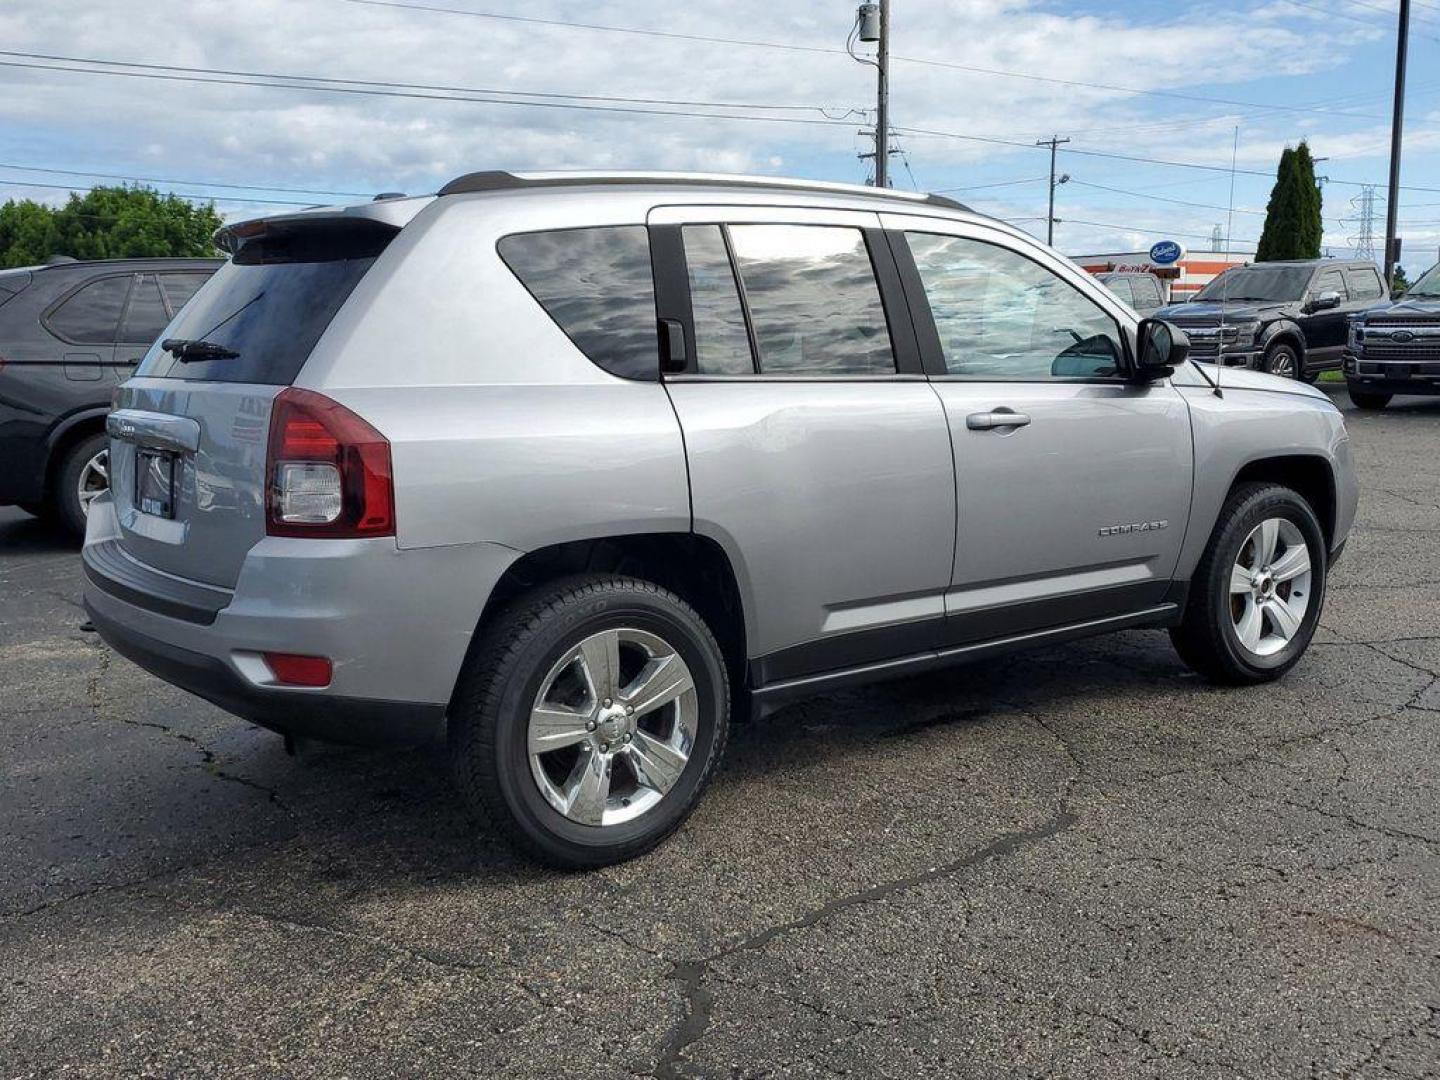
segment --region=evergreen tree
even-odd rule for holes
[[[11,200],[0,207],[0,268],[37,264],[57,254],[83,259],[172,256],[207,256],[217,254],[210,237],[222,222],[213,205],[197,205],[175,195],[163,195],[146,187],[96,187],[83,196],[75,194],[61,208],[49,207],[30,200]]]
[[[1256,257],[1257,262],[1319,258],[1323,235],[1322,194],[1315,178],[1314,161],[1307,143],[1303,141],[1295,148],[1286,148],[1283,152],[1267,208],[1266,218]]]
[[[1410,285],[1403,266],[1397,264],[1393,270],[1392,297],[1397,298],[1401,297],[1409,289]]]

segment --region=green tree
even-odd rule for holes
[[[1410,284],[1403,267],[1397,264],[1393,269],[1392,296],[1398,298],[1408,291]]]
[[[0,207],[0,268],[41,263],[57,254],[83,259],[171,256],[204,256],[217,254],[210,237],[222,222],[212,204],[197,205],[175,195],[164,195],[147,187],[97,187],[82,196],[75,194],[61,207],[48,207],[30,200],[11,200]]]
[[[1307,143],[1303,141],[1295,148],[1287,148],[1283,151],[1267,208],[1266,218],[1256,257],[1257,262],[1297,259],[1311,259],[1320,257],[1323,234],[1322,208],[1323,197],[1314,173],[1314,161]]]

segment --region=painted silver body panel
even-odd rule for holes
[[[267,537],[252,546],[243,559],[230,602],[209,626],[200,626],[139,608],[86,583],[85,599],[97,612],[157,641],[216,658],[260,692],[273,687],[273,679],[258,655],[265,650],[331,657],[335,666],[331,685],[311,693],[361,699],[432,704],[448,702],[480,611],[493,586],[520,553],[499,545],[474,542],[402,552],[391,538],[364,540],[322,540]],[[121,535],[113,499],[104,494],[94,501],[87,523],[87,546]]]
[[[497,580],[522,553],[573,539],[692,530],[721,544],[736,572],[751,659],[845,635],[1071,594],[1186,579],[1194,569],[1233,476],[1248,462],[1281,453],[1321,456],[1337,476],[1337,545],[1354,519],[1355,485],[1342,419],[1321,392],[1254,373],[1225,370],[1222,399],[1190,365],[1148,388],[1099,383],[979,383],[915,376],[878,379],[683,379],[635,383],[605,373],[584,357],[496,255],[496,240],[513,232],[613,224],[670,224],[696,220],[868,223],[982,234],[1025,253],[1075,283],[1134,337],[1134,315],[1101,285],[1018,230],[971,214],[848,192],[774,191],[636,184],[493,192],[382,204],[366,213],[403,226],[324,331],[294,385],[323,392],[361,415],[391,441],[398,527],[395,539],[328,541],[264,536],[264,446],[275,388],[135,379],[122,390],[122,407],[196,420],[202,443],[180,486],[182,514],[174,522],[144,521],[133,511],[133,445],[120,439],[115,498],[98,502],[87,544],[121,536],[130,555],[161,572],[233,590],[233,601],[205,628],[140,609],[86,585],[87,602],[153,638],[219,658],[253,683],[264,677],[247,658],[264,649],[335,657],[335,682],[317,693],[431,704],[448,700],[476,624]],[[966,415],[1003,406],[1030,413],[1033,424],[1012,434],[967,429]],[[1104,527],[1160,520],[1167,528],[1099,535]]]

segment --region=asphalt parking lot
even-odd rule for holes
[[[292,760],[276,738],[148,677],[80,630],[78,554],[52,530],[14,510],[0,518],[0,1075],[262,1075],[1096,1077],[1436,1076],[1440,1071],[1440,400],[1401,399],[1382,415],[1355,414],[1344,398],[1364,487],[1358,525],[1334,578],[1318,642],[1290,678],[1261,690],[1215,690],[1183,671],[1162,633],[1133,633],[804,703],[735,732],[725,769],[692,821],[656,854],[600,873],[562,876],[521,863],[457,812],[438,753],[321,749]]]

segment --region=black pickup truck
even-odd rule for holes
[[[1188,302],[1170,305],[1152,314],[1183,328],[1191,341],[1191,359],[1231,366],[1244,366],[1287,377],[1314,381],[1322,371],[1341,368],[1350,316],[1384,302],[1388,294],[1373,261],[1326,260],[1259,263],[1233,267],[1214,279]]]
[[[1370,308],[1352,317],[1343,368],[1350,398],[1361,409],[1383,409],[1395,394],[1440,395],[1440,265],[1427,271],[1399,300]]]

